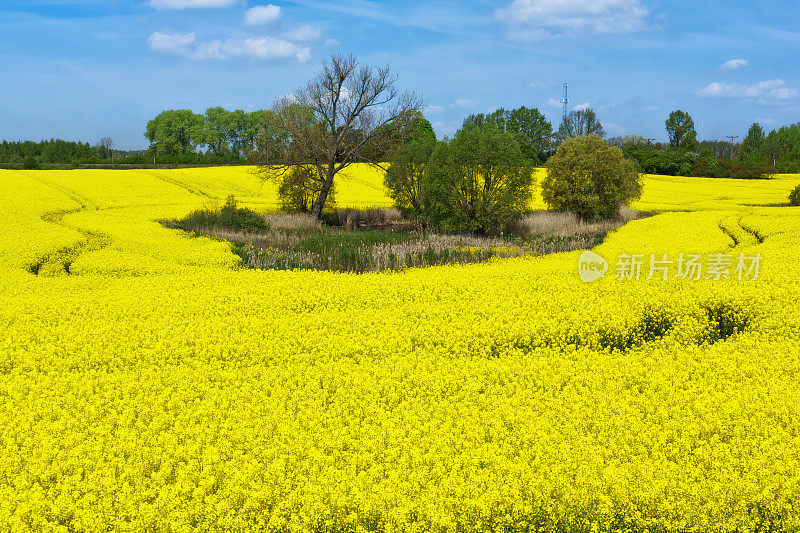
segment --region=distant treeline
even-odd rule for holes
[[[609,142],[621,148],[626,156],[637,164],[642,172],[654,174],[670,175],[739,178],[755,178],[774,173],[800,173],[800,123],[782,127],[766,134],[762,126],[755,123],[750,128],[743,141],[738,144],[722,141],[698,141],[690,139],[682,143],[655,143],[639,135],[611,138]]]
[[[250,112],[213,107],[200,114],[185,110],[165,110],[147,123],[144,135],[151,145],[146,150],[130,151],[114,150],[112,139],[105,137],[95,144],[54,139],[39,142],[25,141],[0,143],[0,165],[33,168],[56,165],[74,166],[89,165],[207,165],[246,164],[251,153],[258,149],[259,138],[278,125],[273,110],[258,110]],[[658,143],[637,134],[611,138],[608,142],[621,148],[625,156],[635,162],[640,171],[653,174],[741,178],[756,178],[777,172],[790,173],[800,172],[800,123],[782,127],[767,134],[759,124],[753,124],[739,145],[724,141],[698,141],[692,118],[684,111],[674,111],[665,122],[670,143]],[[501,109],[486,115],[480,114],[467,117],[465,123],[485,124],[510,133],[520,140],[524,154],[536,164],[542,164],[566,138],[590,134],[605,135],[602,127],[592,109],[572,111],[556,131],[537,109],[522,107],[512,110]]]
[[[77,164],[102,163],[111,158],[110,151],[99,143],[93,146],[88,143],[67,141],[56,139],[50,139],[37,142],[29,141],[21,141],[11,142],[3,140],[0,144],[0,164],[21,164],[25,163],[48,164]],[[126,153],[119,152],[120,156]]]

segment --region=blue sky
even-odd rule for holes
[[[664,121],[672,109],[684,109],[693,116],[702,139],[745,134],[749,124],[757,120],[768,129],[800,120],[800,7],[795,0],[708,1],[622,0],[463,0],[459,1],[281,0],[0,0],[0,139],[60,138],[93,142],[109,135],[121,149],[145,148],[143,133],[147,120],[166,108],[189,108],[199,113],[212,106],[249,109],[264,108],[311,77],[331,52],[354,53],[369,63],[390,65],[399,76],[399,86],[420,92],[428,104],[426,113],[439,135],[452,135],[467,114],[523,105],[540,108],[556,126],[560,119],[561,83],[569,82],[571,106],[595,107],[609,136],[635,133],[664,140]]]

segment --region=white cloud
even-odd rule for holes
[[[508,36],[516,40],[525,41],[541,40],[552,37],[571,36],[582,36],[588,34],[625,34],[641,31],[647,28],[646,18],[650,11],[642,5],[641,0],[513,0],[509,5],[496,11],[496,18],[508,24]]]
[[[340,42],[335,39],[329,38],[325,40],[325,45],[329,47],[334,47],[339,46],[342,44]]]
[[[442,106],[434,105],[429,105],[424,108],[423,113],[432,114],[440,113],[446,110],[446,107]]]
[[[587,102],[574,106],[573,109],[575,111],[581,111],[586,110],[590,108],[590,104]]]
[[[543,88],[552,85],[552,84],[547,82],[536,80],[538,81],[531,82],[529,85],[531,88],[536,89]]]
[[[177,10],[199,8],[227,8],[232,7],[240,3],[239,0],[148,0],[148,5],[153,8],[159,10]]]
[[[194,34],[164,34],[156,31],[149,37],[148,42],[151,49],[158,52],[167,53],[195,60],[205,60],[210,59],[225,60],[233,58],[248,58],[264,60],[285,59],[295,59],[301,62],[309,61],[311,54],[311,49],[288,41],[273,37],[258,37],[243,39],[214,40],[207,42],[199,41]]]
[[[153,51],[172,53],[178,55],[187,55],[196,41],[196,37],[194,33],[186,34],[165,34],[158,32],[154,32],[148,39],[148,44]]]
[[[461,98],[459,98],[454,101],[454,104],[458,107],[462,108],[473,107],[477,104],[476,102],[469,99]]]
[[[720,69],[727,70],[736,70],[740,68],[749,66],[749,61],[745,59],[732,59],[720,65]]]
[[[282,11],[281,7],[270,4],[265,6],[256,6],[246,11],[245,16],[244,23],[251,26],[258,25],[266,25],[271,24],[280,19],[282,15]]]
[[[708,97],[753,98],[766,99],[779,99],[777,100],[796,98],[799,92],[794,88],[788,87],[785,81],[780,79],[763,81],[752,85],[729,84],[714,82],[709,84],[698,92],[699,96]]]
[[[283,38],[294,41],[318,41],[322,36],[322,31],[319,27],[304,25],[306,26],[300,26],[283,34]]]
[[[556,108],[561,108],[563,104],[562,101],[554,99],[555,98],[550,98],[548,101],[548,106]]]

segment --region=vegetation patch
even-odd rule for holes
[[[246,232],[267,231],[269,227],[263,217],[250,209],[238,207],[236,200],[233,196],[229,196],[221,209],[217,210],[206,208],[194,211],[182,219],[167,224],[171,227],[178,228],[188,232],[204,232],[217,229]]]
[[[752,315],[739,306],[731,302],[722,301],[718,302],[708,303],[703,306],[708,322],[706,333],[706,340],[710,344],[725,340],[734,335],[745,331],[752,323]]]
[[[308,214],[274,214],[262,216],[248,209],[236,207],[235,200],[229,199],[220,211],[205,209],[191,213],[181,220],[163,222],[165,226],[230,242],[234,253],[241,257],[244,265],[250,268],[287,270],[306,269],[361,273],[450,264],[483,262],[492,258],[507,258],[548,254],[591,248],[601,243],[608,232],[637,217],[635,211],[625,209],[616,220],[591,223],[581,221],[571,214],[541,211],[531,213],[500,231],[485,235],[475,235],[468,233],[442,233],[423,228],[413,221],[404,219],[396,209],[344,210],[324,214],[323,222]]]
[[[794,188],[790,194],[789,198],[790,202],[790,205],[795,206],[800,206],[800,185],[798,185],[798,186]]]

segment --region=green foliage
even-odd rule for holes
[[[726,178],[741,179],[761,179],[766,178],[775,173],[775,169],[771,164],[763,162],[753,162],[747,163],[739,161],[720,160],[719,164],[721,176]]]
[[[200,231],[212,229],[250,232],[265,231],[269,228],[262,215],[246,208],[239,208],[235,199],[232,195],[227,198],[223,207],[219,210],[201,209],[192,212],[178,222],[177,226],[186,231]]]
[[[545,159],[550,146],[550,139],[552,135],[552,126],[538,109],[522,106],[512,110],[499,109],[489,115],[479,114],[474,114],[467,117],[464,122],[462,128],[477,127],[481,129],[493,128],[513,134],[519,143],[524,155],[535,164],[539,164]]]
[[[708,324],[705,336],[709,344],[724,340],[738,333],[744,332],[752,323],[752,318],[749,313],[738,305],[732,302],[720,301],[722,302],[711,302],[704,305],[705,310],[708,321]]]
[[[24,170],[28,170],[39,169],[39,165],[35,157],[29,154],[23,161],[22,165]]]
[[[208,108],[203,119],[204,123],[204,141],[208,146],[212,154],[219,156],[225,155],[230,152],[230,132],[231,128],[230,121],[230,112],[221,107]]]
[[[789,196],[789,200],[791,205],[794,206],[800,206],[800,185],[799,185],[793,189]]]
[[[771,131],[767,137],[763,150],[763,154],[768,161],[776,166],[779,171],[789,173],[800,172],[800,122],[789,126],[784,126],[776,130]]]
[[[719,159],[708,149],[703,149],[695,160],[692,168],[691,175],[696,176],[719,178],[723,176],[723,172],[721,168]]]
[[[629,146],[623,149],[624,156],[630,159],[637,163],[643,173],[667,175],[681,175],[681,169],[685,169],[686,165],[691,169],[694,162],[692,155],[687,153],[674,150],[660,150],[634,146]]]
[[[605,133],[601,123],[600,123],[594,110],[590,108],[571,111],[562,122],[555,136],[558,143],[564,142],[566,139],[584,136],[593,135],[604,137]]]
[[[758,123],[751,124],[751,126],[738,151],[738,159],[750,163],[763,162],[765,158],[763,151],[766,141],[766,136],[764,130]]]
[[[385,176],[385,183],[389,196],[395,201],[395,205],[403,212],[412,216],[418,216],[422,214],[424,209],[421,189],[428,162],[436,146],[436,138],[432,128],[427,120],[422,119],[415,126],[411,134],[411,140],[399,146],[391,156],[391,161]]]
[[[283,211],[293,213],[310,213],[315,201],[322,189],[323,179],[317,169],[309,166],[296,166],[284,173],[281,177],[278,190],[278,194]],[[326,209],[334,209],[336,205],[335,195],[335,184],[331,187],[326,204]]]
[[[166,110],[148,122],[145,136],[151,144],[151,149],[162,162],[165,157],[194,155],[203,146],[207,147],[208,155],[218,158],[231,158],[235,160],[244,160],[254,148],[255,140],[265,121],[269,120],[271,112],[262,110],[247,113],[241,110],[229,111],[221,107],[211,107],[202,115],[196,114],[189,110]]]
[[[93,146],[88,143],[64,141],[59,139],[51,139],[38,142],[26,141],[1,141],[0,146],[0,160],[4,163],[23,163],[30,158],[34,158],[39,164],[63,164],[86,163],[97,163],[103,160],[105,156],[105,150],[99,146]]]
[[[697,136],[693,120],[689,114],[680,110],[676,110],[671,113],[665,123],[671,146],[674,148],[679,148],[690,151],[696,149],[698,143]]]
[[[204,142],[203,116],[194,113],[190,110],[170,110],[164,111],[148,122],[146,127],[145,136],[151,144],[157,154],[186,154],[194,151],[196,147]]]
[[[620,207],[641,196],[642,186],[640,177],[633,163],[625,158],[619,148],[611,146],[597,135],[569,139],[560,145],[555,154],[546,162],[549,172],[542,185],[543,198],[551,209],[571,211],[584,220],[609,219],[618,216]]]
[[[459,131],[451,142],[440,142],[433,152],[423,179],[422,194],[425,204],[425,217],[444,230],[467,230],[479,233],[511,223],[526,209],[531,195],[534,181],[531,161],[524,155],[515,135],[493,128],[468,127]]]
[[[662,150],[632,146],[628,146],[622,150],[625,156],[635,162],[641,172],[651,174],[721,178],[748,179],[758,179],[775,173],[776,169],[771,164],[764,162],[753,162],[733,161],[716,155],[709,149],[702,149],[699,154],[672,149]]]

